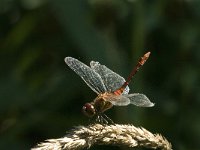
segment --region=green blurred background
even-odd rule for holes
[[[41,0],[0,0],[0,7],[0,130],[0,149],[12,149],[19,150],[28,149],[49,138],[58,138],[64,136],[67,131],[78,125],[88,125],[88,119],[80,112],[83,104],[94,99],[96,95],[64,62],[65,56],[71,56],[77,58],[87,64],[92,60],[96,60],[126,78],[141,55],[148,51],[152,52],[150,58],[133,79],[130,85],[131,92],[138,92],[146,94],[156,105],[152,108],[139,108],[134,106],[122,107],[115,107],[105,113],[117,123],[127,123],[142,126],[154,133],[161,133],[172,143],[173,149],[184,150],[200,150],[200,47],[200,0],[174,0],[170,1],[134,0],[59,0],[55,1]],[[127,148],[96,146],[91,149],[106,149],[125,150]]]

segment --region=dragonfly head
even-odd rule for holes
[[[94,107],[91,103],[87,103],[83,106],[82,110],[85,115],[89,117],[93,117],[96,113],[96,111]]]

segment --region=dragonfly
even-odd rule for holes
[[[93,61],[90,62],[90,66],[88,66],[80,61],[72,57],[67,57],[64,59],[66,64],[76,73],[80,76],[87,85],[96,93],[97,93],[97,97],[91,102],[85,104],[82,109],[83,112],[87,117],[100,116],[107,110],[113,107],[114,106],[126,106],[130,104],[132,104],[141,107],[153,107],[154,105],[147,97],[146,95],[139,93],[135,93],[129,94],[129,86],[128,86],[132,78],[138,71],[141,66],[143,66],[146,61],[149,57],[151,52],[147,52],[147,53],[143,55],[135,66],[126,80],[122,77],[113,71],[108,68],[104,65],[101,65],[99,62]]]

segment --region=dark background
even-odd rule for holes
[[[42,0],[0,0],[0,110],[0,149],[13,149],[18,150],[29,149],[38,143],[50,138],[58,138],[64,136],[66,132],[78,125],[88,125],[88,119],[80,112],[84,103],[92,101],[96,95],[64,62],[65,56],[71,56],[77,58],[87,64],[92,60],[98,61],[126,78],[141,56],[148,51],[152,53],[149,59],[130,83],[131,92],[138,92],[146,94],[156,105],[152,108],[141,108],[133,106],[123,107],[115,107],[105,113],[117,123],[130,124],[143,127],[154,133],[161,133],[172,143],[173,149],[184,150],[196,150],[200,148],[200,57],[200,0],[174,0],[170,1],[134,0],[60,0],[52,1]],[[111,147],[96,146],[91,149],[123,149],[116,147]]]

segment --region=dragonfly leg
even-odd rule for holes
[[[94,122],[96,123],[105,124],[113,124],[115,123],[111,120],[113,119],[111,119],[106,115],[103,113],[99,113],[101,114],[96,115]]]
[[[96,115],[98,116],[96,117],[95,122],[101,122],[101,120],[100,115]]]
[[[107,122],[106,118],[103,117],[104,114],[102,114],[101,117],[101,123],[104,124],[108,124],[108,120]]]
[[[113,120],[109,118],[106,114],[103,114],[104,118],[105,116],[105,121],[106,119],[108,123],[106,124],[114,124]]]
[[[108,124],[108,122],[103,116],[103,114],[98,114],[97,116],[96,114],[95,123],[105,124]]]

